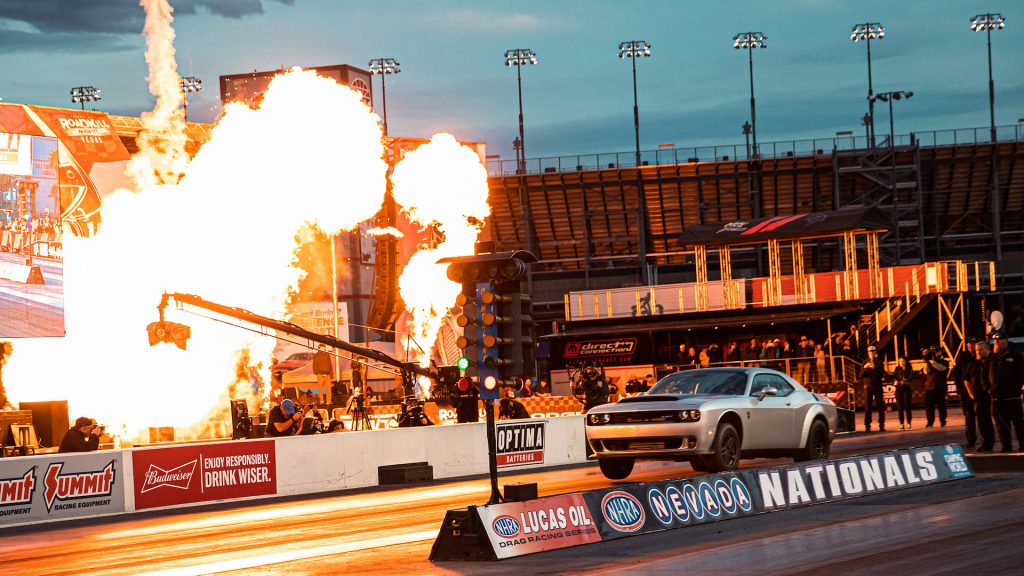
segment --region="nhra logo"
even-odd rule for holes
[[[505,515],[497,518],[493,521],[492,526],[495,533],[505,538],[515,538],[520,532],[520,524],[515,518]]]
[[[624,339],[599,341],[573,342],[566,343],[563,356],[565,358],[584,358],[591,357],[632,355],[637,346],[637,338],[622,338]]]
[[[170,470],[165,470],[155,465],[151,464],[145,474],[144,481],[139,493],[145,493],[164,486],[188,491],[197,461],[198,460],[194,459]]]
[[[644,525],[645,517],[644,511],[639,501],[631,494],[621,491],[616,491],[607,493],[603,498],[601,504],[602,514],[609,525],[621,532],[633,532],[638,530]]]
[[[48,511],[52,510],[54,502],[111,495],[114,483],[114,462],[110,461],[100,472],[90,472],[72,473],[63,475],[59,473],[65,464],[62,462],[51,463],[48,467],[44,479],[44,499]]]
[[[0,479],[0,507],[7,506],[29,504],[31,503],[36,484],[35,479],[35,467],[31,467],[22,477]]]

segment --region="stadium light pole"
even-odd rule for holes
[[[72,103],[81,103],[81,109],[84,110],[84,102],[93,102],[101,100],[100,94],[101,90],[91,86],[78,86],[80,87],[75,87],[70,90],[71,100]]]
[[[733,36],[733,47],[738,50],[742,49],[748,52],[749,85],[750,89],[751,125],[751,132],[753,147],[753,153],[755,157],[759,156],[757,145],[756,130],[756,113],[753,70],[752,55],[755,48],[767,48],[766,42],[767,38],[762,32],[743,32]]]
[[[187,97],[189,93],[195,93],[202,90],[202,80],[193,76],[180,78],[180,85],[183,96],[183,117],[186,122],[187,120]]]
[[[386,88],[385,75],[390,74],[396,74],[400,72],[400,63],[396,60],[392,58],[377,58],[369,60],[368,64],[371,75],[381,75],[382,100],[383,114],[383,130],[384,136],[388,136],[387,110],[386,103]]]
[[[871,39],[877,39],[879,40],[885,37],[885,28],[881,23],[868,23],[858,24],[853,27],[850,38],[854,43],[865,39],[867,47],[868,93],[870,128],[869,146],[873,148],[875,144],[874,113],[874,106],[872,80],[871,57]]]
[[[997,137],[994,116],[994,83],[992,69],[991,31],[1005,29],[1005,18],[999,13],[988,13],[974,16],[971,20],[971,30],[978,32],[986,30],[988,61],[988,78],[990,121],[990,136],[992,148],[991,167],[991,201],[992,223],[995,251],[995,259],[998,263],[1002,257],[1001,240],[1000,206],[998,182],[998,164]]]
[[[638,200],[638,254],[642,281],[645,285],[649,283],[649,276],[646,258],[647,253],[646,230],[646,199],[642,181],[641,166],[641,156],[639,138],[639,122],[636,59],[640,57],[650,58],[651,52],[651,44],[643,40],[633,40],[619,43],[617,56],[621,59],[630,58],[632,66],[632,73],[634,104],[633,108],[635,141],[635,158]]]
[[[525,185],[526,163],[524,123],[521,75],[521,68],[525,65],[535,65],[537,61],[536,54],[530,49],[519,49],[506,50],[504,54],[506,67],[515,66],[517,74],[518,108],[518,126],[519,134],[517,150],[517,167],[516,171],[518,178],[520,204],[524,226],[525,245],[528,251],[533,251],[532,244],[532,221],[529,200]]]
[[[908,99],[913,96],[913,92],[909,91],[891,91],[873,95],[870,101],[878,100],[888,103],[890,124],[889,144],[891,160],[892,195],[893,205],[893,210],[896,217],[895,233],[896,249],[896,264],[901,265],[900,233],[898,189],[896,183],[896,163],[895,142],[893,108],[893,102],[903,99]]]

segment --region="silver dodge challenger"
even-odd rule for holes
[[[688,460],[697,471],[715,472],[736,470],[741,458],[774,457],[792,457],[797,461],[827,459],[837,423],[837,409],[830,399],[808,391],[790,377],[778,371],[761,368],[709,368],[675,372],[663,378],[645,394],[621,399],[617,403],[598,406],[586,414],[586,438],[599,462],[602,473],[610,479],[624,479],[631,473],[636,459]]]

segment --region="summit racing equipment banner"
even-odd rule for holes
[[[64,454],[42,457],[9,458],[0,460],[0,525],[34,522],[118,513],[125,512],[124,483],[121,454],[118,450],[78,454]]]
[[[522,465],[543,463],[546,431],[546,420],[515,420],[496,423],[497,459],[497,465],[500,469]]]
[[[496,556],[504,558],[591,542],[606,540],[851,498],[969,477],[974,475],[959,444],[906,449],[827,461],[821,461],[648,483],[623,485],[612,488],[476,508]]]
[[[133,451],[133,472],[136,509],[141,509],[277,494],[275,441],[271,440],[251,440],[245,442],[187,446],[167,448],[144,449]]]

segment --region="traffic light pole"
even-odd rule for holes
[[[502,496],[498,486],[498,482],[496,453],[496,425],[494,411],[494,400],[484,400],[486,416],[487,434],[489,465],[489,471],[491,487],[491,494],[487,505],[499,504],[502,500]]]

